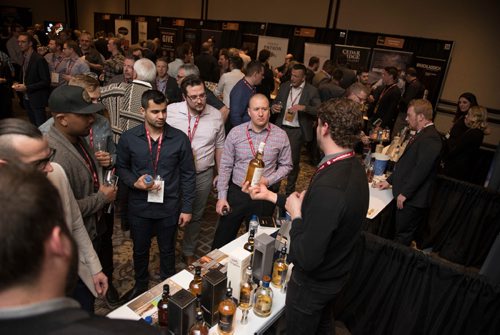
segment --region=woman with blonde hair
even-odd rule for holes
[[[454,178],[467,181],[472,181],[474,176],[472,171],[477,161],[480,148],[484,138],[489,132],[487,122],[487,109],[481,106],[471,106],[466,115],[462,117],[455,123],[451,129],[445,145],[445,152],[443,158],[443,173],[448,176]]]

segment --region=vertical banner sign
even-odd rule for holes
[[[281,66],[284,62],[285,57],[287,53],[289,40],[286,38],[282,38],[266,36],[258,36],[258,52],[263,49],[267,49],[271,52],[271,56],[269,60],[269,64],[274,68]]]
[[[124,48],[126,51],[131,44],[131,20],[125,20],[115,19],[115,34],[120,34],[123,38],[125,42],[125,44]]]
[[[331,45],[327,44],[309,43],[305,43],[304,46],[304,61],[303,63],[307,66],[311,57],[314,56],[318,57],[320,59],[320,63],[319,68],[320,70],[322,68],[323,64],[326,60],[330,59],[331,51]]]
[[[345,55],[347,59],[348,64],[350,64],[351,69],[356,70],[368,69],[370,58],[370,54],[371,48],[343,45],[335,44],[334,49],[334,54],[333,59],[335,63],[341,55]]]
[[[177,29],[173,28],[166,28],[161,27],[159,28],[161,40],[162,57],[167,57],[172,62],[175,58],[175,45],[176,41]]]
[[[146,41],[147,39],[147,21],[139,21],[138,24],[138,41],[141,42]]]
[[[447,63],[446,60],[415,56],[415,67],[417,71],[417,77],[424,85],[428,93],[427,99],[435,106],[436,106],[443,81]]]

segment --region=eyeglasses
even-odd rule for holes
[[[31,164],[39,170],[44,170],[46,167],[48,163],[52,161],[56,153],[56,149],[50,148],[49,147],[50,152],[48,156],[46,158],[35,161],[31,163]]]
[[[192,102],[194,102],[198,100],[205,100],[207,96],[206,93],[203,93],[199,95],[187,96],[185,97],[189,98]]]

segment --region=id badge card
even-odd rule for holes
[[[155,185],[155,186],[159,186],[159,189],[148,191],[148,202],[155,203],[163,203],[164,201],[164,185],[165,181],[159,176],[157,176],[154,181]]]
[[[59,73],[55,72],[51,72],[51,83],[54,84],[58,84],[59,82]]]

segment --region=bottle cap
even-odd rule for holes
[[[195,269],[195,275],[201,275],[201,268],[200,266],[196,266]]]
[[[253,220],[257,221],[258,219],[257,220],[257,215],[253,214],[251,217],[250,221],[254,221]]]
[[[271,279],[268,275],[264,275],[262,279],[264,285],[267,281],[267,284],[270,284],[268,283],[272,280]]]
[[[164,284],[163,287],[163,293],[165,293],[169,294],[170,289],[169,288],[169,284]]]
[[[153,321],[153,320],[151,316],[146,316],[144,319],[144,320],[147,324],[152,325]]]
[[[144,179],[144,181],[146,184],[150,184],[154,181],[153,180],[152,176],[148,175],[146,175]]]
[[[264,151],[265,143],[266,142],[260,142],[258,149],[258,151],[262,153]]]

